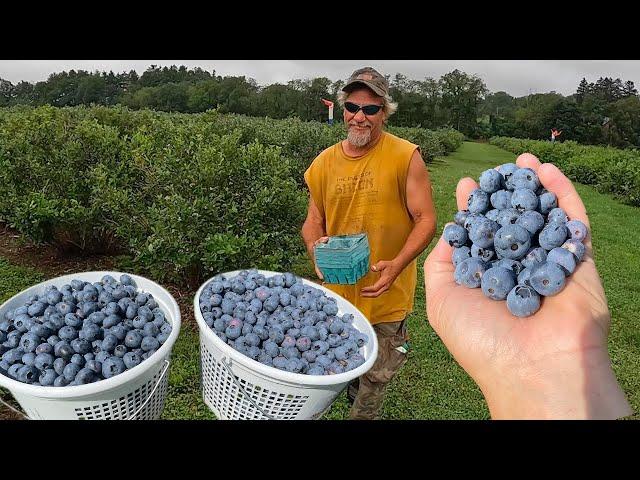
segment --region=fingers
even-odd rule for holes
[[[328,236],[325,236],[321,237],[314,242],[314,245],[317,245],[321,243],[327,243],[329,239],[329,237]]]
[[[316,274],[320,280],[324,280],[323,274],[321,272],[319,268],[316,263],[315,268],[315,270]]]
[[[371,266],[371,270],[375,272],[378,272],[385,269],[388,266],[389,262],[387,261],[380,261],[375,264]]]
[[[452,262],[451,257],[454,249],[441,237],[436,245],[425,261],[424,266],[425,286],[428,290],[432,286],[434,281],[438,281],[441,277],[441,273],[447,273],[452,280],[452,275],[455,268]]]
[[[530,153],[524,153],[518,156],[516,161],[516,165],[521,168],[529,168],[537,172],[541,164],[537,157]]]
[[[366,287],[361,290],[361,295],[364,297],[376,297],[388,289],[387,281],[383,278],[381,278],[373,285]]]
[[[478,188],[478,184],[471,178],[467,177],[461,179],[458,183],[456,190],[456,195],[458,210],[466,210],[468,207],[468,199],[472,191]]]
[[[576,219],[582,221],[589,229],[590,226],[585,207],[580,197],[572,183],[556,166],[550,163],[546,163],[541,165],[537,172],[542,185],[548,190],[552,192],[556,195],[558,202],[558,206],[564,210],[570,219]]]

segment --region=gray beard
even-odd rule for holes
[[[355,147],[360,148],[366,146],[370,142],[371,138],[371,130],[368,130],[362,133],[357,132],[349,128],[347,138],[348,142]]]

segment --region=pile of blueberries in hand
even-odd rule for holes
[[[24,306],[6,312],[0,320],[0,373],[21,382],[35,385],[60,387],[86,384],[110,378],[136,366],[151,356],[168,338],[173,328],[151,294],[137,291],[134,280],[128,275],[122,274],[119,282],[110,275],[104,276],[100,282],[91,283],[76,279],[60,288],[49,285],[41,296],[32,296]]]
[[[221,275],[214,276],[204,289],[198,302],[205,322],[220,338],[237,351],[266,365],[289,372],[311,375],[339,374],[356,368],[366,361],[359,349],[368,342],[368,337],[353,326],[353,314],[339,315],[336,300],[319,289],[303,284],[301,279],[291,273],[277,274],[267,278],[255,269],[241,271],[238,276],[228,279]]]
[[[494,300],[506,300],[507,309],[514,315],[521,317],[533,315],[541,306],[541,296],[553,296],[560,292],[584,255],[585,248],[582,242],[587,234],[587,227],[579,220],[569,220],[565,212],[558,207],[556,195],[543,188],[535,171],[508,163],[497,168],[484,171],[479,178],[479,188],[473,191],[468,200],[468,209],[456,212],[454,223],[445,227],[443,237],[453,248],[452,261],[455,266],[454,278],[457,283],[470,288],[481,288],[484,294]]]

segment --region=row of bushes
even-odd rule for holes
[[[249,266],[284,271],[304,250],[298,232],[306,214],[307,194],[301,186],[303,173],[316,154],[345,135],[339,127],[295,120],[278,121],[219,114],[214,111],[193,115],[129,110],[125,108],[91,107],[58,108],[46,106],[36,108],[22,107],[0,110],[0,219],[34,240],[87,251],[129,254],[137,266],[159,279],[200,280],[211,273]],[[458,146],[463,138],[455,131],[428,132],[417,129],[403,129],[397,133],[420,144],[424,152],[444,153]]]
[[[537,156],[541,161],[554,163],[559,168],[572,180],[585,184],[594,186],[599,192],[612,194],[624,203],[640,207],[640,152],[636,150],[622,150],[610,147],[591,146],[581,145],[572,141],[567,141],[560,143],[503,137],[492,137],[490,143],[517,154],[529,152]]]

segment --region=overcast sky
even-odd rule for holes
[[[505,91],[513,96],[554,91],[566,95],[574,94],[578,84],[583,77],[592,83],[602,76],[631,80],[640,87],[640,60],[598,60],[403,60],[204,60],[200,61],[192,60],[0,60],[0,77],[15,83],[24,80],[32,83],[46,79],[51,73],[74,69],[122,72],[134,69],[140,74],[153,64],[161,66],[184,65],[191,68],[197,66],[222,76],[243,75],[256,80],[260,86],[275,83],[285,83],[290,80],[324,76],[334,81],[347,78],[352,71],[363,66],[371,65],[384,74],[402,73],[411,79],[422,80],[426,77],[438,79],[442,75],[455,69],[479,76],[491,92]]]

